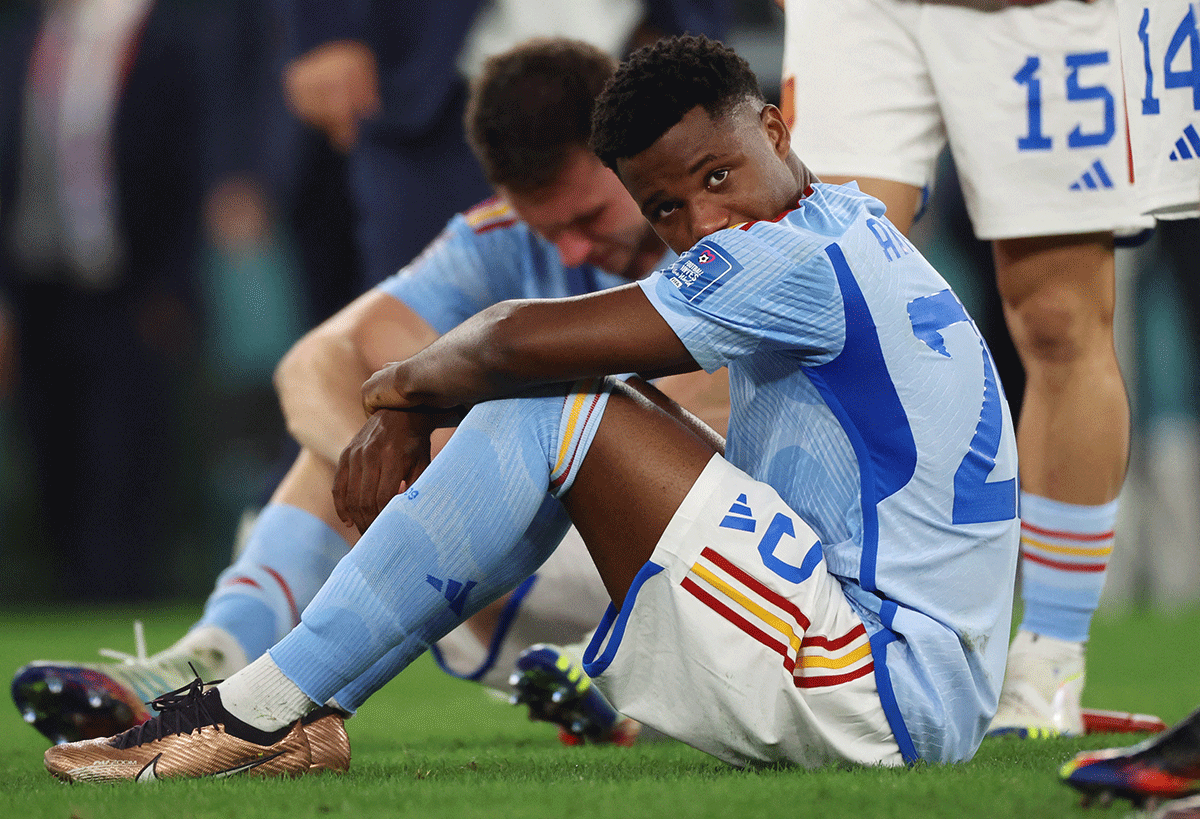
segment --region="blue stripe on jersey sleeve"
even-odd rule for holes
[[[863,525],[863,554],[859,581],[866,591],[876,591],[875,565],[878,542],[878,522],[876,505],[906,485],[915,472],[917,455],[913,433],[887,368],[869,308],[841,248],[835,243],[827,246],[826,253],[832,265],[842,294],[845,316],[846,338],[841,352],[830,362],[809,369],[810,377],[841,424],[856,453],[860,471]]]

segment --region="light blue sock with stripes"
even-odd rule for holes
[[[599,391],[587,394],[591,412],[569,411],[575,398],[562,388],[527,397],[486,402],[473,408],[442,451],[407,493],[393,499],[336,570],[303,614],[302,623],[269,652],[279,669],[316,703],[335,698],[342,707],[353,710],[371,693],[461,622],[533,574],[555,548],[569,525],[565,511],[548,489],[554,474],[556,496],[569,489],[574,470],[562,470],[565,449],[577,470],[603,414],[611,381],[604,380]]]
[[[232,635],[245,652],[247,660],[254,660],[281,639],[299,622],[300,614],[324,583],[349,548],[345,540],[322,520],[297,507],[272,503],[262,510],[252,529],[245,548],[233,563],[221,573],[195,628],[214,625]]]
[[[1024,610],[1021,629],[1064,641],[1083,642],[1087,640],[1091,621],[1100,601],[1114,540],[1114,527],[1119,501],[1097,506],[1074,505],[1022,492],[1021,499],[1021,585]]]

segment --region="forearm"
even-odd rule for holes
[[[275,384],[288,431],[300,445],[331,464],[337,464],[341,452],[367,419],[360,398],[361,385],[371,374],[351,340],[338,336],[321,338],[309,336],[293,347],[276,368]]]
[[[517,393],[540,384],[569,381],[590,376],[628,372],[656,375],[695,370],[696,366],[686,349],[636,286],[627,286],[580,298],[505,302],[479,313],[409,359],[388,366],[364,384],[363,397],[368,412],[381,407],[405,408],[416,407],[450,408]]]
[[[364,294],[303,337],[288,353],[277,367],[275,383],[289,432],[304,446],[331,463],[336,464],[344,447],[359,430],[366,418],[362,408],[361,393],[363,382],[387,362],[405,359],[420,350],[437,337],[436,331],[415,311],[383,289],[374,289]]]
[[[404,361],[392,366],[396,374],[394,385],[401,407],[449,408],[465,406],[518,391],[537,382],[540,375],[530,366],[523,374],[513,365],[519,358],[513,333],[508,325],[522,308],[518,303],[503,303],[487,309],[435,341],[423,350]]]

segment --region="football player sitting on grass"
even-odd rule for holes
[[[950,762],[972,757],[996,708],[1003,672],[1018,544],[1015,437],[987,347],[948,284],[854,185],[823,185],[791,151],[784,118],[763,97],[748,65],[724,45],[685,36],[640,49],[618,70],[595,105],[592,146],[679,260],[644,280],[583,297],[503,302],[468,319],[417,354],[378,370],[362,388],[369,419],[341,456],[334,490],[339,517],[364,533],[305,610],[300,624],[265,654],[217,686],[193,685],[159,704],[160,715],[116,737],[57,745],[44,755],[48,770],[66,780],[297,774],[349,764],[339,709],[409,663],[466,618],[513,589],[543,564],[571,522],[581,534],[612,602],[583,658],[588,674],[620,712],[735,765]],[[731,408],[727,442],[639,377],[729,367]],[[458,430],[431,462],[425,444],[435,429],[453,423]]]

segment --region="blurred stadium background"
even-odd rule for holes
[[[159,571],[159,581],[143,595],[162,600],[201,600],[228,559],[242,516],[262,504],[291,455],[270,383],[274,363],[311,322],[296,262],[296,248],[277,214],[241,210],[236,196],[211,217],[201,268],[203,322],[196,328],[179,328],[181,364],[172,401],[182,432],[177,449],[162,454],[170,462],[169,536],[156,553],[143,557]],[[1106,594],[1106,605],[1163,609],[1193,607],[1200,598],[1200,444],[1196,399],[1196,355],[1188,328],[1195,307],[1182,301],[1175,280],[1200,271],[1179,269],[1178,257],[1200,259],[1200,253],[1166,253],[1162,243],[1195,240],[1194,228],[1120,254],[1119,346],[1134,403],[1134,452]],[[73,569],[48,549],[44,524],[47,512],[36,508],[30,476],[32,455],[14,404],[12,387],[0,371],[0,582],[0,606],[65,599],[63,576]],[[1006,355],[987,248],[971,238],[948,157],[942,178],[914,238],[957,288],[1003,361]],[[752,63],[771,99],[778,98],[783,19],[773,0],[735,0],[730,43]],[[1019,370],[1010,359],[1001,368],[1012,401],[1020,398]]]

